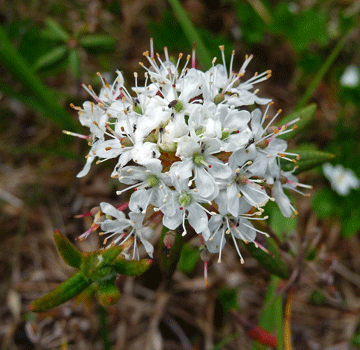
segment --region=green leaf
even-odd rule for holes
[[[247,2],[243,1],[232,1],[237,17],[241,27],[245,29],[244,31],[242,28],[242,37],[247,43],[252,44],[261,42],[263,40],[264,34],[268,31],[269,27],[259,15],[259,13],[255,10],[253,6]]]
[[[104,259],[103,255],[104,251],[102,249],[97,251],[82,253],[82,258],[81,271],[83,275],[88,279],[92,281],[101,281],[107,279],[111,276],[115,275],[115,271],[113,267]]]
[[[49,31],[49,33],[52,33],[52,38],[55,40],[59,40],[65,43],[66,43],[70,40],[70,36],[66,31],[66,30],[61,27],[56,21],[50,18],[46,18],[45,22]]]
[[[33,73],[33,71],[24,59],[14,48],[8,38],[7,35],[2,26],[0,26],[0,60],[14,77],[23,84],[24,88],[31,92],[34,97],[37,101],[36,105],[40,104],[44,107],[42,110],[46,111],[46,117],[59,124],[62,128],[75,131],[79,130],[80,128],[78,124],[74,122],[70,114],[63,109],[58,103],[53,92],[43,84],[37,75]]]
[[[83,291],[86,288],[91,285],[92,281],[85,278],[80,271],[65,281],[52,291],[44,296],[40,298],[35,300],[30,304],[29,309],[34,312],[42,312],[50,309],[64,303]]]
[[[298,222],[298,216],[296,215],[293,217],[284,217],[284,216],[278,206],[275,202],[270,201],[266,204],[265,211],[267,216],[269,216],[268,223],[270,227],[275,233],[282,243],[285,240],[296,230]],[[294,199],[291,193],[287,195],[289,196],[290,202],[294,202]]]
[[[142,274],[150,268],[152,261],[151,259],[143,259],[136,261],[127,260],[123,258],[120,257],[115,260],[114,265],[116,272],[122,275],[131,276],[137,276]]]
[[[123,247],[121,246],[117,246],[115,245],[103,250],[98,251],[103,254],[102,255],[102,256],[105,262],[109,264],[113,264],[123,250]]]
[[[272,332],[275,326],[277,328],[277,332],[278,344],[282,349],[282,329],[281,325],[282,315],[282,295],[277,295],[276,290],[278,286],[281,281],[277,276],[272,275],[265,297],[263,309],[261,313],[259,322],[259,326],[268,331]],[[252,349],[253,350],[264,349],[268,349],[268,347],[254,343]],[[278,328],[280,324],[280,330]],[[278,336],[281,332],[280,337]]]
[[[79,40],[80,45],[91,52],[92,50],[101,51],[105,51],[112,50],[114,46],[115,42],[115,41],[112,37],[104,35],[86,35],[82,37]]]
[[[200,258],[199,251],[199,249],[190,245],[191,244],[185,244],[183,248],[182,249],[179,264],[179,269],[182,273],[187,274],[189,274],[193,272],[197,265]]]
[[[298,103],[295,109],[302,108],[308,102],[312,95],[319,85],[326,73],[334,62],[342,50],[351,34],[352,34],[353,30],[351,30],[344,35],[339,41],[327,58],[315,76],[311,81],[301,99]]]
[[[63,59],[66,55],[68,51],[68,50],[67,46],[63,45],[61,46],[55,47],[55,48],[47,53],[36,61],[33,67],[35,71],[38,71],[42,69],[47,68],[53,65],[55,65]]]
[[[80,77],[80,59],[79,54],[77,49],[71,49],[69,53],[69,65],[72,74],[75,79],[79,79]]]
[[[326,301],[326,296],[322,293],[316,290],[314,290],[311,295],[310,298],[310,302],[314,305],[318,306],[322,306]]]
[[[107,306],[115,304],[119,299],[120,297],[120,293],[115,283],[115,278],[110,279],[112,280],[107,280],[99,282],[98,284],[99,288],[97,298],[101,305],[103,306]]]
[[[197,56],[202,65],[207,69],[211,68],[212,63],[212,58],[202,40],[195,27],[192,23],[188,15],[182,6],[179,0],[169,0],[170,5],[182,28],[184,32],[188,39],[189,44],[192,45],[195,41],[196,47]]]
[[[70,241],[63,235],[57,230],[55,230],[54,234],[54,238],[56,246],[59,252],[59,253],[63,259],[69,266],[74,267],[79,269],[81,265],[82,259],[82,255],[80,251],[76,249]]]
[[[264,251],[259,246],[257,249],[254,243],[249,243],[247,244],[243,243],[249,252],[259,263],[263,267],[269,272],[283,279],[288,279],[290,275],[289,268],[282,260],[275,243],[272,239],[267,237],[266,240],[266,245],[265,249],[268,249],[269,252]]]
[[[280,138],[284,140],[287,140],[292,138],[298,134],[303,130],[310,124],[314,117],[317,107],[318,106],[314,103],[311,104],[301,109],[294,112],[286,117],[282,119],[280,123],[278,123],[278,126],[284,125],[298,118],[302,118],[294,124],[297,126],[298,127],[291,132],[290,132],[283,135],[279,135],[278,138]],[[289,126],[293,128],[293,125]]]
[[[311,206],[314,211],[319,218],[325,218],[335,213],[336,207],[338,203],[338,198],[334,192],[329,189],[325,188],[327,189],[321,189],[317,191],[312,199],[311,204]]]
[[[293,171],[295,164],[297,168],[293,173],[295,175],[301,172],[315,168],[315,167],[331,160],[336,156],[331,153],[321,151],[313,150],[302,150],[299,149],[295,150],[291,150],[291,152],[297,154],[301,158],[294,163],[287,161],[281,161],[281,169],[284,171]],[[288,156],[292,159],[296,159],[296,156]]]
[[[217,297],[221,304],[223,308],[224,312],[224,314],[229,314],[231,309],[239,310],[238,296],[239,298],[238,288],[232,288],[224,287],[220,289],[219,289],[217,293]]]
[[[343,229],[341,233],[341,236],[345,238],[348,238],[352,236],[357,233],[360,229],[360,217],[354,212],[352,212],[353,215],[343,222]]]

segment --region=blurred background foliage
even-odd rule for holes
[[[115,77],[114,71],[119,68],[124,74],[129,87],[133,81],[133,71],[141,72],[138,61],[145,61],[141,53],[149,49],[149,37],[154,38],[155,49],[161,53],[165,45],[176,58],[178,52],[190,53],[194,40],[197,46],[197,60],[199,67],[208,68],[213,57],[220,57],[219,45],[224,45],[228,57],[232,50],[236,50],[236,68],[240,68],[245,54],[255,54],[249,70],[272,70],[272,77],[259,88],[261,96],[273,98],[276,110],[282,107],[284,116],[311,102],[317,106],[313,122],[289,143],[291,148],[315,149],[333,153],[336,157],[331,162],[352,169],[360,179],[359,133],[360,129],[360,83],[341,85],[341,78],[349,65],[360,67],[360,36],[359,23],[360,1],[340,0],[301,0],[297,1],[255,0],[251,1],[221,0],[151,1],[147,0],[7,1],[0,2],[0,181],[1,269],[1,299],[8,300],[1,313],[14,317],[0,335],[8,346],[20,344],[16,337],[24,322],[24,310],[34,294],[28,291],[33,287],[37,268],[53,272],[53,263],[33,255],[46,244],[52,246],[51,232],[55,226],[75,239],[90,223],[68,220],[69,216],[86,211],[103,200],[112,199],[114,183],[107,182],[110,167],[105,164],[93,170],[88,178],[77,180],[74,175],[82,168],[87,145],[82,141],[62,134],[62,129],[81,132],[76,113],[69,104],[81,105],[90,98],[80,84],[90,84],[97,92],[102,84],[95,72],[100,72],[110,81]],[[354,189],[346,196],[337,195],[323,176],[321,166],[301,174],[301,181],[315,186],[311,198],[294,198],[300,213],[296,219],[284,219],[274,204],[265,208],[270,216],[269,228],[278,238],[279,247],[291,244],[291,235],[298,231],[297,239],[308,247],[302,253],[311,261],[318,259],[329,262],[335,256],[356,273],[360,273],[360,266],[352,250],[359,247],[360,214],[359,191]],[[333,280],[325,282],[319,277],[317,288],[312,285],[309,303],[339,307],[338,300],[326,288],[334,285]],[[231,308],[239,309],[236,288],[221,283],[215,299],[222,305],[226,318]],[[199,264],[199,256],[189,244],[182,251],[179,269],[184,275],[193,276]],[[260,324],[271,331],[276,325],[266,321],[266,312],[281,315],[273,299],[270,309],[264,308]],[[344,340],[346,344],[357,343],[360,336],[356,318],[352,333]],[[320,239],[307,242],[301,233],[307,231],[321,232]],[[95,240],[88,243],[87,249],[95,249],[99,243]],[[50,260],[57,259],[53,249],[48,247]],[[267,293],[277,285],[273,276]],[[351,306],[343,294],[342,305]],[[300,252],[291,247],[290,252],[293,256]],[[262,303],[255,309],[261,313]],[[25,271],[33,277],[24,278]],[[62,279],[63,271],[55,279]],[[9,289],[13,294],[9,303]],[[359,295],[358,289],[351,295]]]

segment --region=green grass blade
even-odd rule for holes
[[[45,86],[23,58],[14,48],[8,38],[7,35],[2,26],[0,26],[0,60],[18,81],[22,82],[24,88],[32,93],[38,104],[43,106],[42,110],[46,112],[45,116],[65,129],[69,129],[75,131],[79,130],[80,128],[76,122],[72,119],[71,115],[64,110],[57,102],[56,96],[49,88]]]
[[[212,58],[209,52],[205,46],[203,41],[183,8],[178,0],[168,0],[175,14],[178,19],[181,26],[191,45],[195,42],[196,44],[196,48],[197,58],[206,69],[210,69],[212,65]]]
[[[276,290],[278,285],[282,280],[278,277],[272,275],[265,297],[263,309],[261,315],[260,314],[259,326],[267,331],[272,332],[276,326],[277,332],[278,350],[283,348],[283,337],[282,333],[283,329],[282,326],[279,330],[279,326],[282,325],[283,316],[282,307],[282,295],[276,295]],[[267,349],[267,346],[262,345],[254,343],[251,350],[263,350]]]
[[[324,76],[339,54],[343,48],[348,39],[352,32],[350,31],[339,41],[318,72],[305,92],[303,96],[297,105],[295,109],[299,109],[306,105],[309,100],[316,89],[322,80]]]

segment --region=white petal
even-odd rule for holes
[[[205,161],[211,165],[211,168],[208,169],[209,173],[216,178],[222,179],[226,179],[230,177],[233,173],[230,167],[214,156],[207,156],[205,160]]]
[[[196,166],[194,170],[195,170],[195,181],[196,187],[198,191],[198,194],[203,197],[210,200],[214,199],[218,194],[218,188],[215,182],[215,181],[214,177],[207,172],[203,167],[197,166]]]
[[[186,208],[189,212],[187,218],[189,223],[194,229],[197,233],[201,233],[204,229],[205,230],[208,225],[208,220],[207,216],[205,212],[200,205],[193,203],[192,203]]]
[[[274,198],[280,209],[280,210],[285,217],[290,217],[292,213],[290,200],[288,198],[285,194],[282,188],[280,181],[275,181],[275,182],[272,189],[272,195]]]
[[[168,228],[174,230],[181,225],[182,221],[183,211],[182,211],[178,209],[177,210],[175,214],[176,215],[170,216],[164,215],[163,220],[163,225]]]
[[[141,190],[134,191],[131,195],[129,203],[129,208],[131,211],[139,213],[147,209],[148,206],[151,199],[152,193],[152,189],[147,190],[145,189],[139,189]]]
[[[105,202],[101,202],[100,205],[101,211],[105,214],[114,217],[119,220],[124,219],[126,218],[124,213],[118,210],[113,206],[110,204]]]

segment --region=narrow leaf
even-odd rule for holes
[[[63,259],[68,265],[76,268],[80,268],[82,260],[82,255],[80,251],[76,249],[72,243],[63,235],[57,230],[55,230],[54,234],[54,238],[56,246],[59,252],[59,253]]]
[[[116,272],[122,275],[133,276],[137,276],[142,274],[150,268],[152,261],[151,259],[142,259],[137,261],[127,260],[123,258],[117,258],[114,263],[114,267],[116,271]]]
[[[301,109],[296,111],[282,119],[280,123],[278,123],[278,126],[284,125],[298,118],[302,118],[300,120],[295,123],[296,127],[293,131],[279,136],[278,137],[282,139],[286,140],[290,139],[294,137],[307,127],[310,124],[314,117],[317,106],[315,103],[313,103]],[[289,126],[292,127],[294,126]]]
[[[265,248],[269,250],[269,252],[264,251],[261,247],[257,247],[252,243],[247,244],[243,243],[248,250],[251,255],[257,260],[258,260],[259,264],[263,267],[269,272],[281,278],[285,279],[289,278],[290,273],[287,265],[283,262],[279,253],[276,245],[271,238],[266,238],[266,242],[267,246]]]
[[[196,44],[196,48],[197,56],[202,65],[207,69],[211,68],[212,63],[212,58],[196,29],[192,23],[189,17],[183,8],[179,0],[170,0],[169,3],[183,30],[188,39],[190,46],[195,42]]]
[[[278,286],[281,280],[278,276],[272,275],[270,281],[265,297],[262,311],[260,316],[259,325],[262,328],[270,332],[272,332],[277,323],[276,318],[278,313],[282,314],[282,295],[277,295],[276,291]],[[267,346],[255,344],[252,346],[252,350],[267,350]],[[281,346],[280,342],[282,338],[278,339],[278,346]]]
[[[52,50],[48,52],[37,60],[33,66],[34,70],[38,71],[42,69],[47,68],[58,63],[59,62],[64,58],[67,53],[68,48],[65,46],[60,46],[56,47]]]
[[[309,100],[321,82],[326,73],[340,53],[344,47],[349,38],[352,34],[355,29],[349,31],[348,33],[341,37],[339,41],[327,58],[320,69],[312,80],[307,89],[298,103],[296,109],[302,108]]]
[[[70,36],[66,31],[66,30],[61,27],[56,21],[50,18],[46,18],[45,22],[48,28],[53,35],[53,39],[57,39],[65,43],[69,41],[70,37]]]
[[[92,282],[84,278],[80,271],[65,281],[52,291],[44,296],[34,301],[30,304],[29,309],[34,312],[42,312],[48,310],[64,303],[83,291],[86,288],[91,285]]]
[[[291,152],[299,155],[300,159],[295,162],[297,163],[292,163],[288,161],[286,163],[285,161],[281,162],[281,169],[285,171],[290,171],[294,169],[294,164],[298,168],[292,173],[295,175],[301,172],[315,168],[315,167],[331,160],[336,156],[331,153],[321,151],[313,150],[291,150]],[[295,159],[295,156],[290,156],[289,158]]]
[[[86,35],[79,39],[79,41],[80,45],[85,48],[91,50],[91,49],[100,50],[112,50],[115,43],[115,41],[112,37],[104,35]]]
[[[0,27],[0,60],[17,80],[22,83],[25,89],[30,92],[37,101],[33,108],[37,105],[41,104],[43,106],[42,111],[46,111],[45,116],[60,125],[63,129],[77,131],[80,127],[72,118],[70,114],[65,111],[58,103],[54,92],[44,85],[36,74],[34,74],[32,70],[24,59],[14,48],[9,40],[5,31],[1,25]]]
[[[98,252],[102,253],[102,255],[106,263],[107,262],[109,264],[113,264],[116,258],[117,259],[119,255],[123,250],[123,247],[114,245],[105,250],[101,250]]]
[[[72,74],[75,79],[79,79],[80,77],[80,59],[78,51],[79,50],[73,49],[69,51],[69,65]]]

